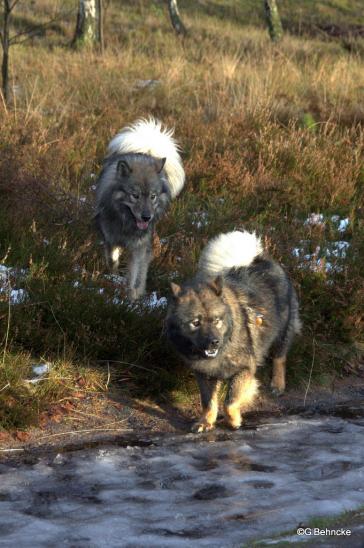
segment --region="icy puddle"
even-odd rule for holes
[[[333,417],[305,420],[297,417],[273,422],[254,429],[230,433],[220,430],[210,436],[172,436],[155,439],[155,445],[143,447],[107,447],[62,454],[30,464],[18,466],[0,465],[0,546],[145,547],[239,547],[254,539],[266,538],[279,532],[295,529],[312,517],[338,514],[364,505],[364,419],[345,420]]]

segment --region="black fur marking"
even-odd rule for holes
[[[178,352],[187,358],[192,359],[196,359],[196,350],[191,340],[184,336],[181,332],[178,324],[171,322],[167,327],[167,331],[168,337]]]
[[[242,317],[246,331],[248,339],[248,346],[247,350],[250,355],[254,357],[255,355],[253,347],[253,341],[251,332],[249,324],[249,317],[246,309],[242,303],[239,303],[239,306]]]
[[[286,277],[287,285],[288,283],[286,298],[287,296],[287,317],[284,325],[281,331],[277,340],[273,346],[271,351],[271,355],[276,358],[281,357],[285,355],[290,344],[289,329],[291,325],[292,321],[292,309],[293,291],[293,287],[286,273],[285,272]]]
[[[235,288],[230,286],[230,290],[236,297],[236,301],[238,304],[242,322],[242,326],[241,327],[245,328],[247,334],[248,342],[248,348],[244,349],[246,353],[252,356],[255,356],[253,346],[253,341],[251,332],[249,324],[249,317],[246,309],[240,299],[239,294]]]

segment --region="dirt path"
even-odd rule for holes
[[[83,399],[70,398],[50,408],[48,412],[42,414],[40,426],[24,432],[20,431],[1,433],[0,444],[0,460],[7,460],[30,453],[34,450],[43,452],[84,447],[106,443],[118,443],[128,439],[130,443],[137,440],[150,439],[159,434],[181,434],[189,432],[191,424],[199,412],[199,402],[196,395],[190,407],[175,407],[169,404],[157,403],[153,401],[134,399],[113,391],[106,394],[92,394]],[[287,391],[285,395],[276,399],[263,390],[253,410],[248,411],[245,416],[245,427],[249,428],[268,417],[295,414],[310,416],[317,414],[329,414],[341,416],[364,416],[364,379],[352,376],[341,380],[329,389],[317,387],[309,391],[305,401],[305,393],[293,390]]]

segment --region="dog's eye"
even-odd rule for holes
[[[154,201],[155,201],[156,197],[157,197],[156,194],[151,194],[151,200]]]
[[[198,318],[195,319],[190,322],[191,327],[196,328],[198,328],[199,327],[201,322],[200,321]]]
[[[132,193],[132,195],[131,195],[134,200],[138,200],[139,198],[139,194],[137,193]]]
[[[217,318],[219,317],[215,318],[214,318],[213,322],[217,327],[221,327],[222,323],[222,322],[221,318]]]

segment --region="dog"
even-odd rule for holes
[[[137,120],[133,125],[124,128],[111,140],[96,187],[96,210],[95,221],[104,242],[106,261],[113,272],[118,272],[120,255],[123,249],[128,249],[130,256],[128,266],[128,295],[131,301],[139,298],[145,291],[148,268],[153,256],[152,245],[155,224],[165,213],[172,200],[177,197],[185,184],[185,175],[177,143],[173,138],[173,130],[163,129],[161,123],[153,118]]]
[[[196,432],[210,431],[214,427],[218,412],[218,392],[223,380],[229,381],[224,407],[226,424],[234,429],[241,427],[241,411],[251,405],[258,392],[258,383],[255,376],[257,368],[263,365],[269,355],[273,361],[273,371],[271,385],[272,391],[280,395],[285,389],[286,356],[295,334],[300,332],[300,323],[297,297],[293,286],[283,268],[264,253],[260,239],[254,233],[235,231],[218,236],[209,242],[202,252],[196,277],[182,286],[171,283],[172,297],[167,310],[166,325],[167,336],[186,364],[194,371],[199,386],[203,414],[191,429]]]

